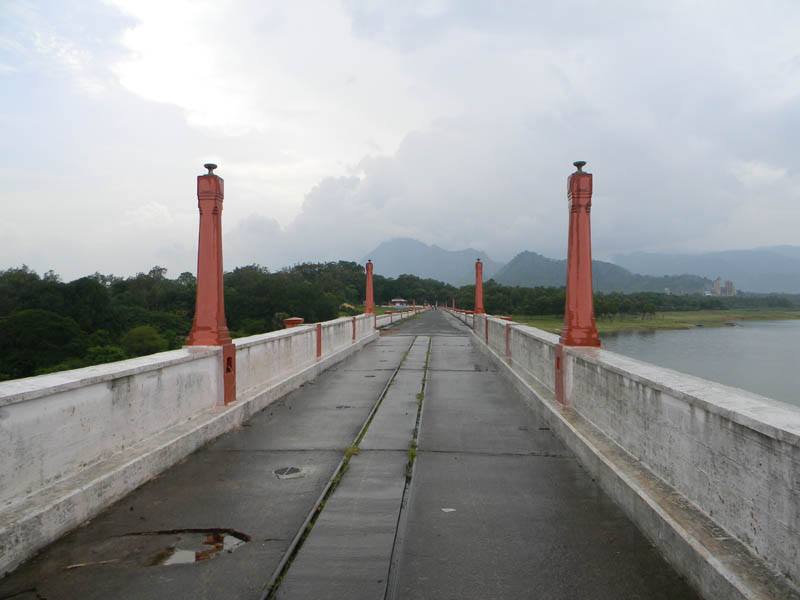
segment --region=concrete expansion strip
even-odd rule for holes
[[[39,491],[35,494],[4,508],[0,514],[0,576],[11,571],[35,552],[92,517],[111,504],[215,438],[240,424],[273,402],[359,350],[365,345],[377,339],[380,333],[375,332],[360,340],[270,385],[259,392],[227,406],[219,406],[200,413],[189,420],[164,430],[156,435],[83,469],[77,474]]]
[[[532,408],[577,457],[609,495],[656,546],[665,557],[705,598],[717,600],[742,599],[800,599],[800,592],[784,577],[771,570],[742,543],[723,529],[682,495],[570,408],[557,403],[552,392],[508,364],[504,358],[485,344],[483,335],[473,332],[474,337],[480,342],[476,344],[510,379]]]
[[[396,535],[407,482],[421,404],[430,338],[418,335],[413,341],[353,444],[334,478],[337,482],[331,491],[327,489],[293,542],[292,561],[280,566],[281,576],[275,575],[267,597],[288,600],[296,598],[383,598],[386,592]]]

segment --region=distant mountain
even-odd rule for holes
[[[674,254],[636,253],[613,256],[615,263],[626,268],[635,273],[645,273],[653,275],[665,275],[679,273],[686,273],[714,279],[719,276],[724,280],[732,280],[737,289],[753,292],[763,292],[800,293],[800,247],[787,245],[740,250],[723,251],[695,254]]]
[[[593,286],[596,291],[643,292],[643,291],[664,292],[665,287],[675,294],[699,293],[711,287],[712,281],[693,275],[686,275],[658,277],[634,274],[618,265],[602,261],[592,261]],[[564,287],[566,280],[566,260],[551,259],[530,251],[526,251],[519,254],[493,276],[496,281],[504,285],[529,287],[546,286]]]
[[[484,279],[489,279],[503,265],[488,257],[487,253],[470,248],[456,251],[445,250],[435,245],[428,245],[410,238],[396,238],[382,243],[362,260],[372,259],[376,274],[394,278],[402,274],[413,274],[423,278],[431,278],[458,286],[474,282],[475,274],[475,262],[478,257],[484,264]]]

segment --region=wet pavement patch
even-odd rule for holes
[[[303,477],[304,475],[301,468],[294,466],[289,466],[287,467],[282,467],[274,470],[273,472],[275,476],[279,479],[291,479]]]
[[[249,540],[249,536],[235,532],[212,531],[210,532],[186,532],[178,535],[178,539],[175,543],[156,555],[151,562],[151,566],[165,566],[179,564],[190,564],[212,559],[223,553],[231,553]]]
[[[89,559],[62,566],[62,571],[71,571],[88,567],[100,567],[108,565],[152,567],[195,563],[209,560],[226,553],[230,553],[251,540],[250,536],[232,529],[215,529],[178,529],[161,531],[137,532],[112,537],[93,547],[87,555]]]

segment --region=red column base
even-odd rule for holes
[[[555,397],[557,402],[563,405],[567,405],[567,400],[565,396],[564,381],[564,347],[562,344],[558,344],[555,348]]]
[[[236,401],[236,346],[232,343],[222,345],[222,362],[223,372],[224,394],[223,400],[225,405],[231,404]]]
[[[600,347],[601,341],[595,327],[577,328],[571,328],[563,327],[559,341],[562,344],[566,346],[577,346]]]

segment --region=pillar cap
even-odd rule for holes
[[[578,174],[579,173],[583,173],[582,168],[587,164],[586,161],[576,161],[572,163],[577,169]]]
[[[208,171],[207,175],[214,175],[213,171],[217,168],[218,168],[216,164],[212,163],[207,163],[202,166],[207,169],[208,169]]]

